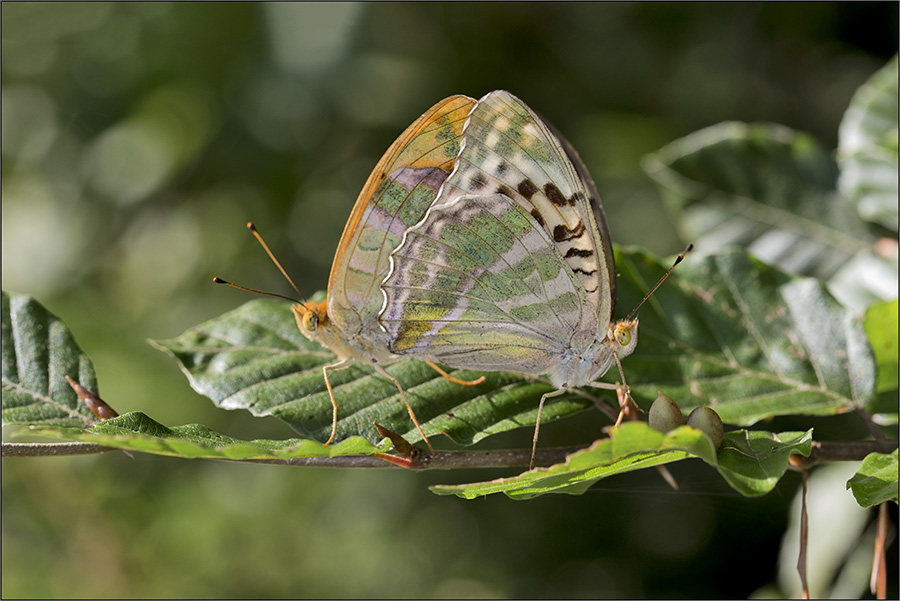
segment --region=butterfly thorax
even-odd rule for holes
[[[569,388],[587,385],[605,374],[616,361],[615,357],[621,359],[631,354],[636,347],[637,341],[638,319],[619,321],[611,324],[602,338],[598,337],[582,350],[569,348],[561,360],[548,375],[552,384],[558,388]]]
[[[379,330],[367,330],[362,328],[355,332],[344,332],[329,315],[326,302],[310,302],[293,305],[292,308],[298,328],[306,338],[327,348],[341,360],[354,359],[374,363],[388,363],[397,358],[387,347],[386,333]]]

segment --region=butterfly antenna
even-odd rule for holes
[[[252,222],[248,222],[247,225],[248,228],[261,245],[272,261],[284,276],[301,299],[303,299],[303,304],[305,304],[305,299],[296,286],[290,277],[276,258],[265,242]]]
[[[229,282],[218,277],[214,277],[212,282],[219,284],[223,284],[242,290],[285,299],[297,303],[296,299],[280,294],[246,287]]]
[[[664,282],[674,269],[685,257],[693,249],[693,245],[691,242],[686,248],[675,260],[672,265],[668,270],[645,296],[641,301],[628,316],[626,320],[631,320],[638,310],[650,297],[660,285]]]

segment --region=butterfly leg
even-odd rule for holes
[[[637,419],[637,413],[640,409],[633,399],[630,393],[630,388],[626,382],[624,372],[618,355],[613,354],[621,379],[621,383],[610,384],[603,382],[593,382],[589,384],[592,387],[611,390],[616,390],[620,411],[613,427],[619,427],[626,417],[630,420]]]
[[[485,380],[485,376],[481,376],[480,378],[471,381],[461,380],[452,376],[433,362],[429,360],[425,360],[425,363],[429,365],[433,369],[446,379],[457,384],[468,386],[472,386],[480,384]]]
[[[613,427],[618,427],[626,418],[631,419],[636,419],[632,416],[636,415],[638,408],[630,393],[630,388],[626,385],[619,383],[613,384],[602,382],[593,382],[588,385],[597,389],[614,390],[617,392],[617,397],[620,408]]]
[[[624,387],[617,390],[617,396],[620,407],[620,411],[614,427],[619,427],[624,420],[633,421],[640,419],[638,413],[642,411],[637,405],[630,393],[630,389]]]
[[[334,364],[325,366],[323,369],[323,373],[326,385],[333,408],[332,432],[329,438],[324,444],[326,446],[332,442],[336,434],[336,428],[338,407],[329,378],[329,370],[336,369],[342,369],[350,366],[355,361],[351,359],[346,359]]]
[[[372,365],[378,373],[392,381],[397,388],[408,411],[410,417],[422,438],[432,453],[435,452],[427,437],[421,427],[401,385],[399,381],[385,370],[381,365],[373,363]]]
[[[533,439],[533,445],[529,469],[533,469],[538,439],[542,413],[544,404],[546,399],[561,395],[567,392],[567,388],[561,388],[561,389],[548,393],[544,394],[541,398],[539,405],[538,412]]]

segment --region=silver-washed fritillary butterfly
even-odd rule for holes
[[[510,371],[547,376],[556,390],[541,397],[534,439],[535,446],[544,400],[578,386],[614,387],[593,382],[636,348],[638,319],[613,320],[616,300],[616,276],[612,246],[603,210],[594,183],[574,149],[525,104],[507,91],[494,91],[481,98],[471,111],[461,133],[460,152],[451,176],[442,184],[437,197],[420,222],[409,228],[391,257],[391,271],[383,282],[384,300],[380,320],[389,333],[392,353],[430,359],[452,367],[491,371]]]
[[[368,363],[380,374],[395,384],[422,439],[431,447],[398,380],[381,367],[400,358],[389,350],[390,337],[376,320],[384,301],[379,286],[389,270],[391,253],[400,243],[407,228],[419,222],[453,169],[460,147],[460,139],[465,121],[477,101],[459,94],[440,101],[407,128],[385,153],[369,177],[359,196],[346,225],[333,262],[328,285],[327,299],[321,303],[310,302],[294,305],[292,309],[299,329],[308,339],[318,342],[336,354],[339,361],[323,368],[326,385],[333,407],[332,433],[327,445],[336,434],[338,407],[329,377],[330,371],[347,367],[357,361]],[[428,361],[441,375],[460,384],[472,384],[451,377]]]

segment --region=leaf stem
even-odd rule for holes
[[[878,426],[874,421],[869,413],[863,408],[857,408],[855,411],[870,430],[876,441],[884,441],[885,437]]]

